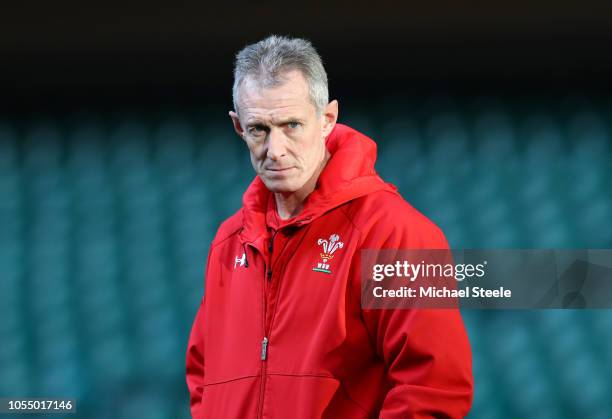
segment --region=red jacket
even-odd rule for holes
[[[387,418],[464,417],[470,408],[473,391],[470,347],[460,314],[456,309],[363,310],[360,304],[360,248],[448,248],[441,230],[401,198],[393,186],[384,182],[375,172],[376,146],[373,141],[347,126],[337,124],[325,143],[332,156],[321,174],[315,190],[308,197],[301,214],[283,222],[277,218],[273,196],[257,176],[243,196],[243,208],[221,225],[211,246],[205,278],[205,293],[195,319],[187,349],[187,378],[193,419],[256,418]]]

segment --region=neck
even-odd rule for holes
[[[331,156],[328,150],[326,148],[324,158],[311,177],[302,188],[294,192],[284,193],[275,193],[276,206],[279,217],[284,220],[297,216],[302,210],[304,206],[304,202],[308,195],[315,189],[317,181],[323,169]]]

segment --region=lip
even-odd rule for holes
[[[285,168],[267,168],[266,170],[268,171],[280,173],[285,172],[292,169],[294,167],[289,167]]]
[[[267,177],[271,179],[284,179],[289,177],[292,175],[291,172],[294,167],[289,167],[285,168],[266,168],[265,171]]]

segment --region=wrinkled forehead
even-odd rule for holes
[[[309,114],[316,109],[310,98],[308,84],[300,71],[291,71],[282,75],[278,80],[279,83],[271,86],[264,83],[253,77],[247,76],[242,82],[239,87],[238,111],[241,117],[248,117],[248,115],[253,113],[262,114],[281,114],[298,112],[302,114]]]

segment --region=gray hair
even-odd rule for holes
[[[251,77],[257,81],[259,85],[266,88],[283,84],[282,74],[288,71],[298,70],[302,73],[308,84],[310,99],[318,112],[322,113],[328,103],[328,87],[327,76],[320,57],[310,42],[299,38],[289,38],[281,36],[272,35],[256,43],[247,46],[237,53],[234,70],[233,99],[234,108],[238,113],[238,105],[239,87],[246,77]]]

